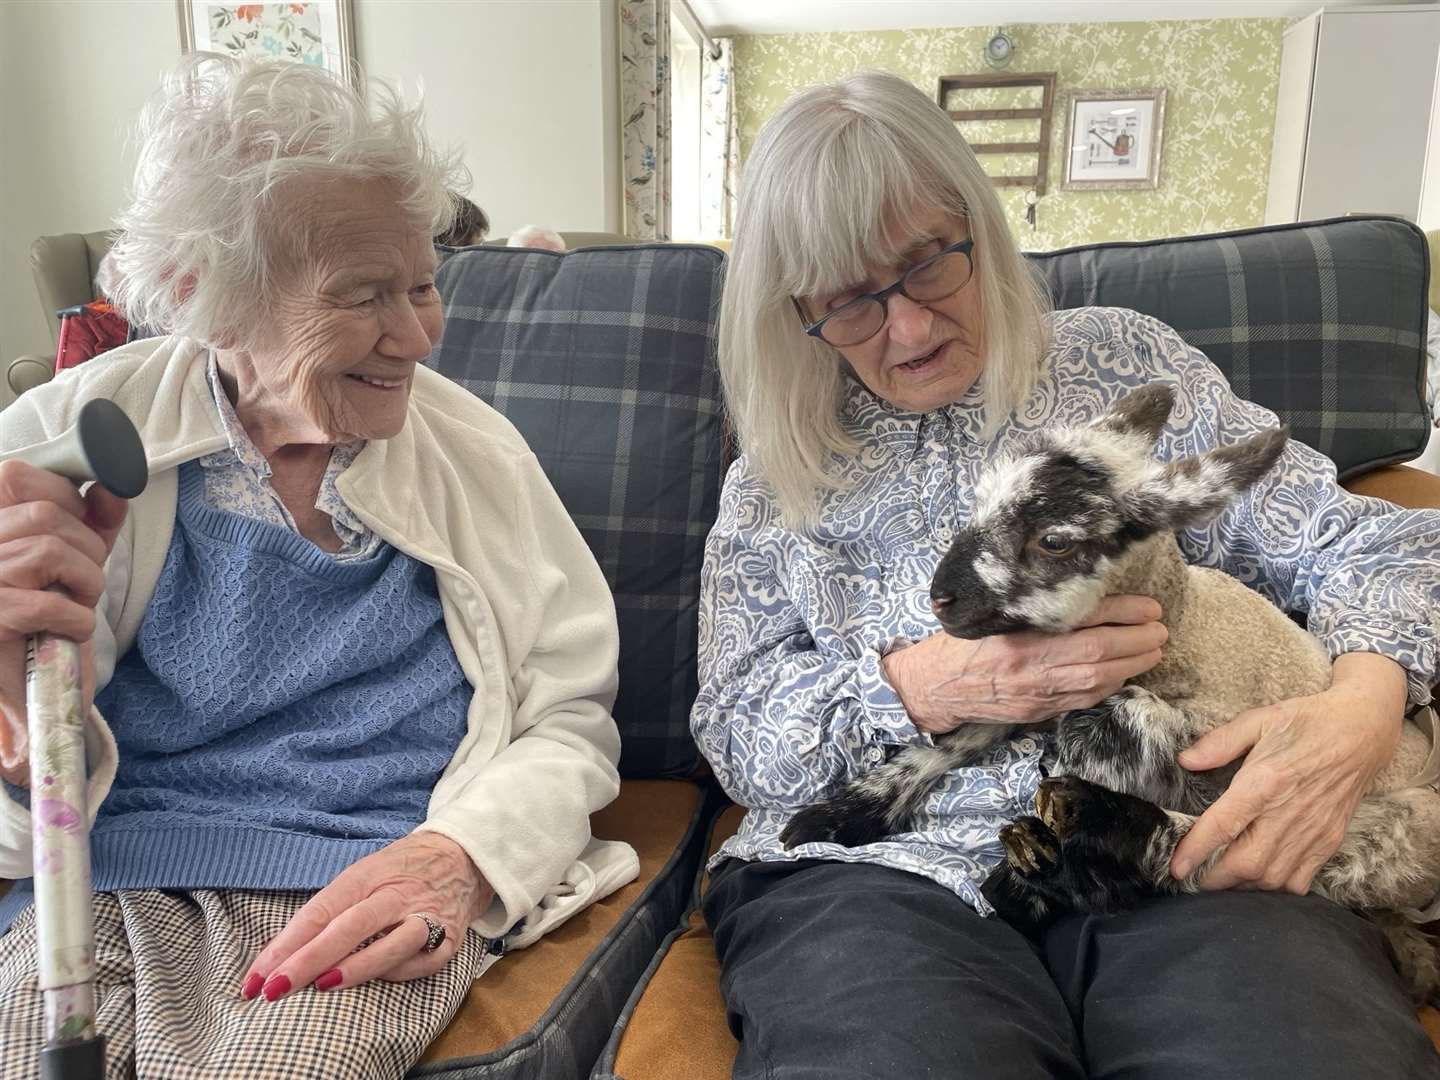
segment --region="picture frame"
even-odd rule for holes
[[[182,52],[205,51],[256,59],[281,59],[321,66],[348,79],[354,77],[355,61],[352,0],[302,0],[280,3],[236,3],[225,0],[177,0]]]
[[[1064,157],[1061,190],[1148,190],[1158,188],[1161,160],[1166,90],[1158,88],[1121,91],[1075,90],[1066,95]]]

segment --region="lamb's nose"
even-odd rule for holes
[[[953,593],[943,591],[931,592],[931,602],[932,610],[936,615],[940,615],[944,610],[954,604],[956,598]]]

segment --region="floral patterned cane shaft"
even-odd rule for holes
[[[27,702],[30,757],[35,906],[37,920],[39,984],[45,995],[46,1035],[48,1041],[86,1038],[94,1034],[94,967],[86,771],[79,648],[74,642],[48,634],[31,637],[27,658]]]

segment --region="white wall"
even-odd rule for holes
[[[178,25],[174,0],[101,0],[92,3],[57,0],[9,0],[0,3],[0,371],[16,354],[51,351],[49,328],[37,300],[28,264],[28,246],[40,234],[103,229],[118,209],[133,166],[133,151],[126,146],[126,126],[155,87],[160,72],[178,56]]]
[[[432,135],[442,143],[462,146],[475,181],[472,196],[487,211],[499,235],[525,222],[572,230],[617,230],[620,221],[616,125],[616,0],[354,0],[358,56],[367,73],[425,91]],[[37,301],[28,266],[28,246],[39,234],[104,229],[123,202],[134,161],[124,135],[147,95],[180,52],[175,0],[0,0],[0,371],[17,354],[51,349],[48,325]]]
[[[463,145],[474,182],[471,196],[491,217],[493,234],[500,237],[527,222],[561,230],[614,231],[619,227],[618,179],[613,132],[615,0],[357,0],[355,7],[357,49],[364,71],[411,88],[423,84],[432,134],[441,142]]]

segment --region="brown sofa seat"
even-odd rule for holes
[[[1355,494],[1382,498],[1407,508],[1440,508],[1440,476],[1423,470],[1403,465],[1393,465],[1376,470],[1344,482],[1345,488]]]
[[[598,838],[627,840],[639,853],[640,878],[575,916],[533,945],[502,958],[474,984],[454,1018],[424,1055],[411,1075],[480,1077],[557,1075],[550,1063],[571,1055],[585,1067],[597,1057],[616,1015],[691,891],[698,866],[706,791],[686,780],[624,780],[618,800],[592,816],[592,831]],[[591,1013],[595,1031],[562,1030],[571,1019],[586,1020]],[[600,970],[602,965],[616,970],[613,979]]]
[[[739,1046],[728,1026],[725,1007],[720,991],[720,970],[711,933],[697,907],[691,911],[685,930],[672,940],[660,963],[655,967],[628,1017],[621,1017],[622,1029],[591,1080],[727,1080]],[[706,854],[707,859],[737,831],[744,814],[743,808],[731,805],[714,822]]]

